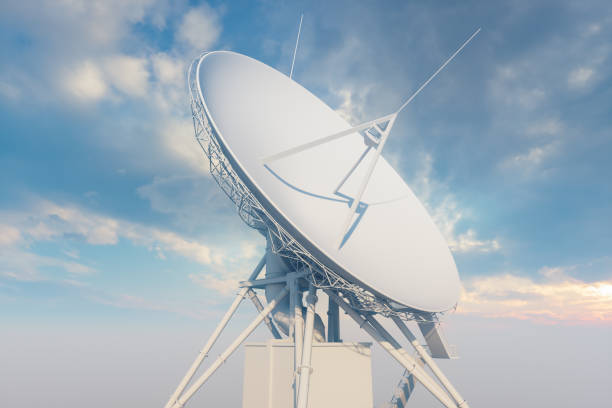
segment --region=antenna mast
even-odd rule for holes
[[[295,60],[299,42],[303,18],[303,14],[302,12],[300,19],[299,28],[293,55],[292,61],[289,78],[291,79],[293,73]]]

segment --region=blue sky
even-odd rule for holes
[[[300,14],[305,13],[294,78],[355,124],[393,111],[479,26],[483,31],[399,117],[384,153],[424,202],[451,246],[463,281],[463,298],[448,323],[469,321],[480,334],[492,323],[506,322],[507,333],[520,330],[557,339],[562,331],[612,340],[612,186],[612,114],[612,9],[605,1],[411,2],[296,2],[42,1],[3,3],[0,8],[0,320],[16,346],[23,339],[52,337],[63,348],[61,331],[77,337],[81,327],[114,330],[139,327],[146,333],[177,325],[202,327],[201,337],[227,306],[237,281],[245,278],[265,248],[259,235],[242,224],[207,172],[206,162],[193,138],[185,76],[186,65],[202,50],[229,49],[251,56],[288,73]],[[456,328],[457,343],[469,344],[470,332]],[[469,371],[469,353],[460,364]],[[172,387],[160,380],[160,389]]]

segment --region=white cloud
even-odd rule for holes
[[[348,88],[344,88],[332,91],[333,94],[340,99],[340,104],[336,110],[340,115],[352,125],[356,125],[366,120],[375,118],[366,118],[366,114],[364,111],[365,102],[372,87],[366,86],[358,88],[357,90]]]
[[[148,60],[125,55],[113,55],[105,59],[104,66],[105,72],[108,78],[108,82],[112,84],[115,89],[127,95],[141,97],[147,93],[148,87],[149,73],[147,69]]]
[[[551,118],[533,123],[527,127],[526,133],[529,135],[540,135],[553,136],[557,135],[562,131],[563,127],[563,123],[559,119],[555,118]]]
[[[72,96],[79,100],[90,102],[94,102],[103,98],[108,93],[108,86],[104,79],[102,72],[94,62],[90,61],[85,61],[73,70],[64,74],[62,83],[65,90]]]
[[[189,169],[205,176],[209,175],[209,162],[201,148],[195,139],[192,120],[187,118],[179,119],[167,118],[160,126],[159,135],[161,143],[165,150]]]
[[[502,247],[497,239],[489,240],[480,240],[476,238],[476,233],[473,229],[469,229],[464,233],[460,234],[455,238],[451,238],[449,245],[454,252],[493,252],[498,250]]]
[[[216,42],[220,35],[221,29],[217,12],[206,5],[189,10],[185,15],[177,33],[178,37],[194,50],[200,51],[207,50]]]
[[[185,73],[182,65],[178,60],[171,57],[165,53],[161,52],[151,56],[151,60],[155,77],[160,83],[176,85],[182,83],[185,79],[184,77]]]
[[[510,167],[514,169],[519,169],[523,171],[530,171],[541,164],[546,159],[555,153],[557,149],[557,144],[553,142],[543,145],[530,148],[527,152],[515,155],[507,159],[502,163],[502,167]]]
[[[232,278],[218,278],[209,274],[202,273],[200,274],[190,274],[189,277],[191,281],[205,288],[213,290],[221,294],[221,295],[228,296],[236,293],[240,280],[243,280],[247,278],[240,279]]]
[[[15,244],[21,241],[21,235],[18,229],[9,225],[0,224],[0,247],[5,246],[10,246]]]
[[[540,269],[541,280],[537,281],[532,278],[510,274],[474,278],[465,282],[461,300],[458,309],[460,313],[477,314],[489,317],[508,317],[533,320],[552,323],[557,322],[586,322],[597,323],[612,322],[612,280],[605,280],[589,283],[566,276],[564,268],[545,268]]]
[[[588,67],[580,67],[575,69],[569,73],[567,81],[570,88],[578,89],[579,88],[583,88],[590,83],[593,78],[595,73],[593,69]]]
[[[87,211],[74,206],[63,206],[47,201],[41,201],[28,212],[5,214],[0,214],[0,218],[10,222],[1,227],[3,243],[7,248],[2,255],[4,275],[8,276],[42,279],[46,274],[40,270],[50,266],[59,267],[72,274],[85,274],[91,272],[91,268],[76,262],[69,262],[59,259],[39,256],[29,251],[28,246],[31,242],[43,241],[82,240],[92,245],[116,245],[121,237],[135,244],[144,246],[157,253],[163,259],[163,253],[173,253],[201,264],[210,266],[220,264],[226,260],[222,251],[193,239],[185,238],[174,232],[117,219]],[[67,256],[74,257],[73,252]]]
[[[471,228],[464,232],[457,231],[458,223],[465,218],[465,211],[461,209],[455,197],[451,194],[446,192],[442,185],[432,178],[433,160],[432,155],[426,154],[422,158],[422,163],[421,168],[412,182],[411,185],[429,210],[433,218],[435,223],[445,238],[451,250],[456,253],[479,252],[493,252],[501,249],[501,245],[498,239],[492,239],[486,240],[478,239],[475,230]],[[443,198],[436,200],[437,197]]]
[[[51,269],[60,269],[73,276],[88,275],[96,273],[96,269],[86,265],[72,261],[67,261],[57,258],[38,255],[20,248],[6,248],[0,250],[0,275],[9,278],[21,281],[39,281],[51,279],[49,276],[56,273]]]
[[[218,258],[214,258],[210,247],[192,240],[188,240],[181,237],[175,233],[166,231],[152,230],[154,240],[160,243],[162,248],[165,248],[166,251],[172,251],[185,257],[193,260],[202,264],[208,265],[219,260]]]

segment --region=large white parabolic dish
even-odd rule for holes
[[[198,62],[197,77],[202,104],[224,152],[241,179],[276,221],[326,266],[346,279],[400,305],[428,312],[441,312],[453,308],[457,303],[460,289],[459,276],[452,256],[444,239],[423,206],[407,185],[382,156],[378,162],[362,199],[356,220],[342,246],[338,247],[339,238],[342,234],[351,199],[355,197],[375,149],[367,149],[363,136],[357,133],[269,163],[264,162],[264,158],[351,127],[344,119],[310,92],[283,74],[252,58],[228,51],[206,53]],[[337,186],[350,174],[345,183],[337,190]]]

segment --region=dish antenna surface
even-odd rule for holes
[[[289,77],[255,59],[229,51],[205,52],[191,64],[188,77],[196,137],[209,160],[212,177],[235,205],[239,215],[249,226],[258,230],[267,239],[267,251],[249,279],[242,283],[238,296],[165,407],[182,407],[263,320],[278,341],[289,343],[293,350],[293,404],[299,408],[320,407],[308,403],[312,366],[313,344],[326,342],[324,324],[315,311],[318,289],[328,295],[327,343],[340,343],[338,309],[342,309],[390,353],[406,370],[394,401],[404,401],[413,390],[407,385],[419,380],[445,407],[467,407],[467,404],[433,362],[432,357],[448,358],[452,356],[438,328],[438,314],[452,309],[458,301],[460,282],[455,264],[447,244],[424,207],[382,154],[397,117],[429,83],[478,33],[478,28],[395,112],[354,127],[313,94],[292,79],[295,51]],[[249,296],[260,313],[253,322],[198,380],[185,389],[244,297]],[[417,351],[418,357],[412,358],[375,318],[376,314],[391,319]],[[429,347],[427,352],[406,325],[405,321],[416,321]],[[265,308],[253,289],[264,289],[267,302]],[[302,294],[307,291],[307,308],[302,306]],[[426,365],[439,382],[435,382],[425,369]],[[245,391],[250,386],[245,370]],[[265,265],[265,278],[257,279]]]

